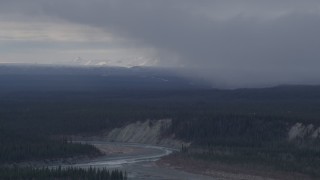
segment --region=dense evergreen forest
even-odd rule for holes
[[[89,145],[73,144],[63,139],[54,138],[77,134],[83,134],[92,135],[112,128],[119,127],[138,120],[143,121],[148,119],[155,120],[163,118],[169,118],[173,120],[171,126],[162,133],[164,137],[174,134],[176,138],[191,142],[193,142],[192,146],[182,151],[189,156],[216,161],[240,162],[244,160],[281,166],[282,169],[298,170],[311,174],[319,175],[320,150],[318,141],[307,141],[290,143],[286,142],[288,127],[298,122],[320,126],[320,86],[282,86],[271,88],[224,90],[196,87],[188,88],[170,84],[168,89],[163,81],[160,86],[147,86],[139,87],[139,83],[149,82],[153,77],[146,81],[139,79],[138,84],[132,85],[127,77],[122,78],[121,85],[112,86],[119,78],[107,80],[107,86],[100,86],[105,80],[91,81],[92,77],[85,78],[85,82],[90,82],[88,86],[82,85],[80,80],[75,81],[75,88],[72,83],[76,76],[72,75],[69,79],[62,76],[49,83],[44,83],[45,89],[37,89],[39,84],[42,86],[45,79],[32,76],[31,80],[34,85],[29,85],[20,75],[21,82],[18,80],[9,87],[0,90],[0,163],[6,163],[85,155],[98,155],[99,153],[95,148]],[[64,84],[63,89],[56,86],[62,80]],[[2,78],[0,81],[9,82],[9,78]],[[193,151],[200,148],[202,151]],[[29,88],[19,88],[25,86]]]
[[[0,163],[13,163],[26,161],[30,160],[35,161],[40,161],[45,160],[66,158],[70,157],[89,156],[96,156],[102,154],[94,146],[85,144],[67,142],[67,141],[62,139],[56,140],[51,139],[47,137],[38,138],[39,135],[32,136],[28,133],[17,135],[9,134],[3,131],[0,134],[1,135],[0,142]]]
[[[14,167],[10,168],[0,168],[0,176],[2,180],[30,180],[28,179],[37,180],[127,180],[127,174],[120,171],[116,170],[111,171],[104,169],[97,169],[91,168],[87,169],[73,168],[51,168],[53,169],[45,168],[25,168]]]
[[[320,102],[318,87],[280,87],[271,89],[243,90],[158,90],[145,90],[129,91],[125,90],[97,92],[47,92],[39,93],[25,92],[1,93],[0,110],[1,134],[0,139],[2,156],[0,161],[15,161],[48,157],[64,157],[73,154],[97,153],[92,147],[66,143],[64,140],[55,140],[48,138],[57,135],[63,135],[85,133],[96,133],[108,129],[121,126],[137,120],[172,118],[173,122],[172,126],[166,133],[170,134],[174,133],[178,138],[193,142],[200,145],[226,145],[259,146],[277,140],[281,140],[285,138],[288,126],[298,122],[312,123],[318,125]],[[302,94],[300,89],[306,89],[307,94]]]

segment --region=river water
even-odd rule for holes
[[[85,168],[93,167],[97,168],[118,169],[127,172],[129,179],[136,180],[201,180],[211,180],[215,178],[201,175],[194,174],[180,170],[167,167],[158,166],[155,162],[162,157],[170,154],[176,150],[172,149],[158,146],[144,145],[145,144],[122,143],[118,143],[98,141],[87,141],[86,143],[92,144],[101,150],[106,152],[113,151],[113,153],[108,154],[104,156],[70,165],[65,165],[65,167],[69,166]]]

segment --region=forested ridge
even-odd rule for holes
[[[172,119],[172,125],[163,133],[164,137],[174,134],[176,138],[194,143],[188,150],[188,156],[214,160],[227,160],[231,162],[246,160],[270,162],[266,164],[285,164],[280,168],[301,169],[300,165],[304,165],[306,172],[316,174],[319,169],[318,159],[320,152],[316,142],[290,143],[286,142],[288,127],[298,122],[320,125],[318,118],[320,114],[320,87],[281,87],[262,89],[216,90],[160,90],[150,89],[129,91],[125,89],[98,91],[23,92],[1,92],[0,111],[0,153],[0,162],[18,162],[22,161],[73,156],[99,153],[90,145],[71,144],[62,139],[51,138],[63,135],[83,134],[92,135],[137,121],[143,121],[148,119],[155,120],[165,118]],[[193,148],[202,148],[201,153],[192,151]]]

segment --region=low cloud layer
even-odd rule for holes
[[[0,0],[0,16],[16,20],[59,23],[63,22],[71,25],[89,27],[90,31],[85,31],[86,34],[94,33],[93,29],[100,33],[93,34],[91,38],[87,37],[88,46],[99,39],[104,40],[105,44],[98,47],[92,46],[92,49],[112,49],[112,43],[116,45],[118,50],[123,49],[122,53],[133,53],[133,49],[137,50],[138,57],[147,54],[144,58],[140,57],[145,65],[150,58],[151,65],[178,67],[183,67],[196,75],[205,77],[214,84],[227,87],[244,87],[267,86],[282,84],[320,84],[320,35],[320,1],[310,0],[305,1],[293,0],[272,0],[268,1],[250,0],[232,0],[228,1],[216,0],[164,0],[160,1],[152,0],[137,0],[133,1],[125,0],[72,0],[56,1],[32,0],[28,1],[8,0]],[[121,61],[130,61],[130,55],[127,54]],[[78,32],[83,31],[74,30],[76,35],[86,36]],[[52,34],[51,38],[58,38]],[[70,35],[69,38],[78,38]],[[109,41],[114,38],[118,41]],[[128,43],[131,50],[128,52]],[[77,28],[82,30],[87,28]]]

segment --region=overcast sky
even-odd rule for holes
[[[184,0],[0,0],[0,62],[5,63],[83,64],[134,66],[138,65],[180,67],[190,69],[191,73],[208,78],[212,83],[232,87],[241,87],[264,86],[283,84],[320,84],[320,0]]]

